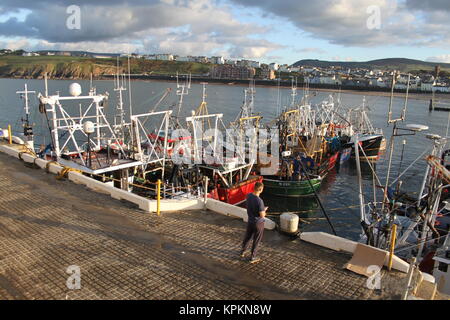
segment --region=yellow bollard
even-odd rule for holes
[[[9,144],[12,144],[12,132],[11,125],[8,125],[8,132]]]
[[[393,262],[393,257],[396,240],[397,229],[397,225],[395,223],[392,228],[391,237],[390,249],[388,266],[388,270],[391,271],[392,266]]]
[[[160,216],[160,205],[161,195],[160,191],[161,187],[161,181],[159,178],[157,181],[157,215]]]

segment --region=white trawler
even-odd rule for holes
[[[137,204],[146,211],[176,210],[204,208],[207,203],[213,211],[225,211],[240,218],[246,218],[245,209],[233,206],[227,207],[219,206],[217,202],[234,205],[245,201],[247,194],[253,191],[254,184],[263,178],[252,175],[254,163],[239,153],[237,145],[231,146],[234,151],[230,158],[226,149],[220,150],[215,148],[216,134],[208,138],[203,132],[206,128],[203,124],[213,122],[213,133],[226,128],[221,119],[221,114],[208,114],[206,104],[206,88],[204,83],[202,102],[196,113],[182,122],[180,116],[183,105],[183,96],[188,95],[191,84],[190,75],[185,76],[185,81],[179,81],[177,76],[177,95],[179,99],[174,110],[156,111],[157,107],[170,91],[168,89],[155,106],[149,108],[149,112],[137,114],[133,112],[131,95],[129,99],[129,110],[125,111],[123,100],[125,90],[130,94],[131,77],[118,73],[114,81],[117,102],[113,123],[109,122],[106,112],[109,101],[109,93],[99,94],[93,84],[85,95],[79,83],[72,83],[69,87],[69,95],[53,94],[49,88],[47,78],[45,77],[45,92],[37,94],[40,114],[45,131],[50,134],[50,143],[42,145],[34,144],[32,130],[28,117],[30,107],[28,97],[34,91],[29,91],[27,87],[18,93],[23,95],[25,103],[24,138],[11,135],[9,130],[0,130],[2,138],[10,136],[16,145],[26,145],[28,150],[7,150],[50,171],[107,192],[115,198],[126,199]],[[211,147],[214,153],[213,158],[217,160],[212,163],[205,163],[206,154]],[[190,129],[189,134],[183,133],[181,137],[172,137],[177,131]],[[179,163],[175,160],[181,156],[191,161]],[[273,222],[267,219],[267,228],[274,228]],[[237,137],[231,137],[229,143],[234,144]],[[199,155],[201,161],[196,161]]]

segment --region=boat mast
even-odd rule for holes
[[[191,74],[187,75],[185,80],[182,84],[179,82],[179,78],[178,71],[176,75],[177,83],[177,89],[176,93],[179,97],[178,109],[177,111],[176,118],[178,119],[180,114],[183,102],[183,96],[188,95],[189,91],[191,87]]]
[[[24,100],[25,119],[22,118],[23,125],[24,129],[24,134],[26,138],[26,143],[29,148],[34,151],[33,133],[32,128],[32,127],[29,122],[29,113],[30,115],[29,106],[29,101],[28,94],[34,94],[37,92],[33,91],[28,91],[27,86],[27,84],[25,84],[24,89],[24,91],[19,91],[15,92],[20,95]]]
[[[131,124],[131,119],[133,115],[132,101],[131,82],[131,73],[130,58],[131,54],[128,54],[127,60],[128,64],[128,81],[129,99],[129,116],[130,122]],[[133,134],[130,134],[131,144],[131,148],[130,148],[132,151],[134,144],[134,139]]]
[[[388,125],[393,124],[393,128],[391,137],[390,142],[390,146],[388,166],[385,185],[384,187],[384,191],[381,210],[381,214],[386,216],[384,217],[389,217],[389,224],[393,223],[392,217],[388,211],[385,212],[389,184],[389,180],[392,166],[392,162],[394,149],[394,141],[396,136],[402,136],[398,132],[397,123],[401,121],[402,122],[405,120],[406,114],[407,101],[410,83],[409,80],[407,85],[408,87],[405,99],[405,103],[400,118],[396,119],[392,119],[392,108],[394,95],[394,91],[397,73],[394,70],[393,74],[391,94],[388,116]]]
[[[280,86],[280,81],[282,80],[278,79],[277,88],[277,110],[276,117],[278,117],[281,113],[281,103]]]
[[[296,100],[297,92],[297,77],[291,77],[292,81],[291,88],[291,110],[294,109]]]
[[[359,191],[360,212],[360,218],[361,226],[364,221],[365,223],[365,208],[363,191],[362,184],[361,168],[360,166],[359,147],[360,149],[359,143],[358,136],[356,136],[354,144],[355,154],[356,160],[357,172]],[[362,228],[362,235],[364,235],[364,228]]]
[[[117,130],[118,134],[119,134],[118,138],[119,138],[121,142],[123,142],[125,134],[124,130],[125,122],[125,114],[123,106],[123,94],[122,92],[126,90],[126,89],[121,82],[120,77],[119,61],[119,57],[117,57],[117,78],[115,78],[115,86],[114,91],[118,92],[118,102],[116,107],[115,128],[119,127]],[[120,123],[117,123],[117,119],[118,121]]]

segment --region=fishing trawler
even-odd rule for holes
[[[268,176],[264,176],[265,190],[269,193],[277,196],[290,197],[295,197],[308,196],[313,194],[320,188],[323,178],[320,176],[311,174],[306,171],[312,169],[312,159],[300,158],[301,157],[296,158],[292,157],[290,151],[286,151],[282,153],[281,165],[281,169],[278,175]]]
[[[304,99],[299,106],[296,102],[297,88],[293,78],[291,90],[291,105],[283,111],[275,121],[279,133],[280,143],[280,150],[279,154],[280,160],[278,173],[264,178],[267,191],[276,195],[292,197],[309,196],[314,195],[319,188],[323,179],[336,165],[339,153],[338,140],[334,138],[334,129],[330,124],[333,120],[330,110],[334,108],[333,101],[325,103],[313,110],[307,99],[308,91],[304,95]]]
[[[406,260],[413,259],[421,271],[434,275],[443,279],[436,278],[438,290],[444,293],[450,293],[449,289],[441,282],[448,279],[446,254],[448,255],[447,239],[450,225],[448,216],[450,212],[447,200],[450,180],[450,164],[447,159],[450,151],[445,149],[449,139],[436,134],[427,134],[426,138],[431,141],[432,151],[426,150],[393,181],[390,181],[392,161],[394,153],[394,141],[396,137],[408,135],[415,135],[430,129],[424,125],[411,124],[400,127],[406,118],[408,91],[407,89],[404,106],[398,119],[392,118],[392,93],[388,113],[388,125],[392,126],[392,133],[389,144],[389,152],[386,182],[382,184],[373,166],[369,164],[372,170],[374,183],[373,199],[367,206],[362,189],[361,171],[359,165],[359,159],[360,152],[355,152],[358,173],[360,208],[360,219],[362,230],[360,241],[372,246],[393,252],[397,256]],[[417,195],[403,190],[402,178],[415,163],[426,155],[427,166]],[[361,152],[362,147],[356,139],[354,148]],[[382,192],[381,198],[377,198],[377,193]]]
[[[352,158],[355,159],[355,151],[354,144],[356,139],[361,146],[359,157],[361,161],[368,161],[375,162],[379,159],[380,155],[386,148],[386,140],[381,129],[373,127],[367,112],[369,110],[366,105],[366,101],[364,96],[362,106],[358,108],[349,109],[345,118],[347,123],[343,123],[340,138],[344,148],[352,148]]]
[[[193,158],[195,166],[202,176],[208,178],[208,190],[210,190],[208,197],[225,202],[230,204],[237,205],[244,202],[248,193],[253,192],[255,183],[262,181],[262,177],[255,174],[253,169],[256,159],[247,159],[246,156],[245,148],[239,149],[235,143],[234,145],[235,137],[230,135],[222,121],[223,114],[207,114],[197,115],[195,111],[191,117],[186,118],[186,122],[190,124],[193,139],[192,142]],[[227,144],[233,144],[231,150],[226,146],[220,145],[218,138],[218,132],[220,126],[222,131],[227,133],[226,140]],[[212,123],[212,127],[207,127]],[[206,135],[209,131],[210,135]]]

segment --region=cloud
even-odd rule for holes
[[[312,36],[327,40],[331,43],[335,44],[354,45],[356,44],[368,46],[375,45],[381,43],[382,33],[377,30],[370,30],[367,26],[367,22],[371,15],[366,12],[370,6],[377,5],[382,13],[382,22],[385,29],[387,27],[383,24],[392,16],[396,9],[396,1],[392,0],[328,0],[305,2],[300,4],[295,0],[285,0],[281,6],[277,1],[265,0],[231,0],[234,2],[246,6],[252,6],[257,7],[273,15],[286,18],[300,29],[308,33]]]
[[[446,63],[450,63],[450,54],[444,54],[442,55],[436,56],[427,58],[426,61],[431,62],[437,62]]]
[[[0,35],[10,37],[26,37],[54,47],[75,48],[93,47],[94,51],[112,52],[118,48],[123,50],[128,47],[143,51],[158,52],[168,52],[183,55],[208,55],[215,52],[220,52],[240,57],[259,58],[280,46],[267,41],[254,41],[253,36],[267,33],[266,28],[254,23],[244,23],[234,18],[229,7],[225,5],[220,5],[214,0],[139,0],[135,1],[117,0],[84,1],[80,2],[80,29],[68,29],[66,23],[69,15],[66,11],[68,5],[72,5],[75,1],[57,0],[53,1],[47,0],[35,2],[3,0],[2,6],[3,10],[17,10],[26,7],[30,13],[21,21],[14,17],[8,19],[0,24]],[[95,48],[95,43],[99,43],[99,49]],[[105,45],[111,43],[110,49]]]
[[[302,48],[297,50],[297,52],[302,53],[311,53],[320,54],[324,54],[327,52],[323,50],[322,49],[313,47],[308,47],[310,48]]]
[[[450,11],[450,2],[447,0],[406,0],[406,5],[408,8],[422,10],[428,11],[429,10],[433,11],[434,10],[443,10]]]
[[[14,50],[18,50],[30,46],[30,42],[28,40],[24,39],[14,39],[16,40],[4,41],[0,41],[0,48],[2,48]]]
[[[450,19],[450,0],[408,0],[404,1],[390,0],[327,0],[303,2],[299,4],[298,0],[285,0],[282,4],[277,1],[267,0],[230,0],[244,7],[255,7],[278,19],[283,18],[287,19],[300,29],[304,31],[312,37],[325,40],[332,44],[344,46],[370,47],[390,45],[411,46],[443,46],[450,44],[450,31],[447,24]],[[378,8],[380,15],[380,28],[368,28],[368,21],[375,13],[368,8]]]
[[[310,1],[286,0],[282,2],[269,0],[81,0],[1,0],[0,13],[3,18],[0,23],[0,36],[16,39],[23,38],[29,41],[28,47],[48,47],[72,50],[78,49],[100,52],[127,52],[131,50],[148,53],[167,52],[182,55],[213,55],[217,54],[238,58],[261,58],[273,56],[274,51],[288,47],[281,45],[283,25],[267,26],[271,19],[293,24],[302,34],[306,34],[315,39],[325,40],[332,44],[347,47],[424,46],[444,48],[450,46],[450,30],[447,25],[450,20],[450,0],[332,0]],[[81,30],[71,30],[66,27],[67,7],[77,2],[81,9]],[[379,29],[371,29],[367,27],[368,20],[373,13],[367,10],[373,5],[380,9],[381,24]],[[328,54],[320,48],[309,47],[296,49],[291,45],[292,51],[321,55]],[[269,33],[280,33],[279,40],[270,41],[262,40]],[[255,22],[258,16],[265,25]],[[248,23],[244,20],[250,16]],[[241,14],[236,16],[238,10]]]
[[[355,60],[351,57],[345,57],[337,56],[333,56],[332,58],[331,56],[331,61],[341,61],[350,62]]]

